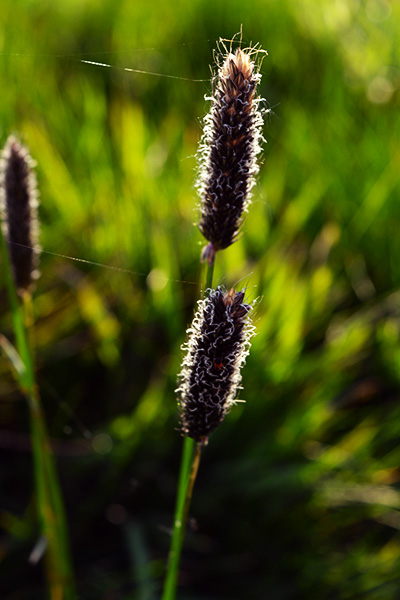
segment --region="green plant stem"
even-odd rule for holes
[[[189,508],[191,501],[194,485],[197,475],[198,469],[200,464],[201,452],[204,446],[207,444],[208,438],[204,440],[196,443],[194,449],[191,465],[188,484],[187,488],[184,508],[182,522],[182,544],[186,527],[188,515]]]
[[[204,446],[204,442],[196,442],[191,438],[185,437],[184,442],[181,465],[176,506],[174,520],[174,525],[167,572],[162,599],[163,600],[174,600],[176,596],[176,588],[181,554],[186,528],[189,507],[201,457],[201,451]]]
[[[17,297],[11,267],[9,260],[8,249],[0,226],[0,240],[3,259],[3,270],[11,308],[11,315],[16,342],[16,346],[21,359],[25,367],[24,372],[19,375],[19,383],[25,393],[34,386],[31,376],[33,370],[28,368],[31,362],[30,358],[30,354],[27,337],[25,333],[24,319],[21,311],[21,307]]]
[[[166,575],[163,592],[162,600],[174,600],[176,597],[176,590],[179,570],[180,560],[187,522],[188,513],[194,485],[199,467],[202,450],[207,441],[195,442],[191,437],[185,437],[183,447],[175,510],[173,531]],[[204,290],[210,289],[212,286],[214,264],[207,266]]]
[[[183,523],[187,494],[190,478],[190,472],[195,442],[192,438],[185,437],[182,454],[180,473],[178,485],[176,506],[175,511],[173,532],[166,576],[162,600],[173,600],[176,595],[176,587],[183,541],[184,535],[184,526],[187,523]]]
[[[20,303],[16,292],[6,242],[0,228],[0,242],[3,258],[3,270],[10,303],[12,320],[16,343],[16,347],[24,368],[17,372],[19,386],[27,401],[30,415],[35,487],[39,521],[42,534],[46,541],[48,547],[46,559],[48,586],[51,600],[74,600],[76,597],[69,550],[67,529],[61,492],[57,476],[54,458],[49,442],[35,378],[33,355],[29,342],[28,328],[26,324],[27,313],[31,311],[30,297],[24,298],[24,303]]]
[[[67,523],[60,485],[58,479],[56,464],[54,455],[48,439],[44,417],[42,412],[38,390],[37,386],[34,385],[31,397],[34,401],[31,407],[31,413],[34,424],[36,420],[33,415],[37,415],[37,422],[38,426],[37,437],[42,440],[44,463],[44,467],[47,477],[49,504],[52,508],[53,518],[53,528],[56,529],[56,533],[52,535],[57,554],[59,558],[57,571],[61,573],[61,580],[64,590],[64,595],[66,599],[72,599],[76,597],[74,587],[72,563],[69,548],[69,540]],[[26,330],[29,344],[29,334],[31,332],[30,340],[33,339],[33,309],[31,295],[24,296],[24,306],[27,317],[27,321]],[[30,356],[34,356],[32,349],[32,341]],[[32,330],[29,332],[29,326]]]
[[[214,269],[214,261],[211,265],[207,265],[206,275],[205,290],[212,288],[213,275]]]

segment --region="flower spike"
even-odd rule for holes
[[[180,385],[177,391],[180,395],[181,430],[185,435],[204,442],[209,435],[223,420],[235,400],[236,394],[241,381],[241,369],[250,350],[250,339],[254,332],[249,316],[254,306],[244,302],[245,291],[236,292],[233,288],[226,292],[219,286],[216,290],[208,290],[208,295],[198,303],[198,308],[191,326],[188,331],[188,341],[184,346],[185,354],[180,379]]]
[[[1,164],[1,205],[3,233],[8,244],[10,258],[15,284],[18,292],[22,294],[31,290],[34,281],[39,275],[37,270],[39,253],[37,208],[38,204],[38,199],[35,174],[32,168],[33,162],[27,151],[14,136],[10,136],[3,150]]]
[[[216,251],[226,248],[236,240],[243,220],[243,215],[249,205],[251,194],[259,168],[257,158],[261,150],[263,118],[260,106],[261,100],[256,94],[256,88],[261,78],[258,64],[252,60],[252,54],[260,50],[243,50],[239,48],[234,52],[228,51],[213,81],[213,90],[210,111],[204,119],[204,132],[200,146],[200,172],[197,186],[201,201],[201,217],[198,227],[206,239],[210,242],[203,251],[202,258],[212,265]]]

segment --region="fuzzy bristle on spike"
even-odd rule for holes
[[[213,90],[210,111],[204,121],[204,133],[201,141],[199,179],[197,186],[201,201],[201,218],[198,226],[201,232],[211,245],[213,252],[207,251],[202,257],[210,262],[210,256],[214,256],[216,251],[226,248],[236,240],[243,220],[243,215],[249,204],[256,176],[259,170],[257,158],[261,150],[263,120],[260,105],[261,99],[256,96],[256,89],[261,77],[258,64],[252,59],[254,52],[238,49],[234,52],[228,50],[213,81]]]
[[[37,212],[38,200],[35,174],[32,168],[33,162],[28,152],[14,136],[10,136],[3,150],[1,162],[1,205],[3,233],[8,243],[9,254],[16,288],[20,294],[30,291],[34,281],[38,276],[37,268],[39,257],[38,226]]]
[[[181,429],[184,435],[191,437],[198,441],[204,441],[209,435],[223,420],[235,400],[236,394],[241,381],[241,369],[250,350],[250,339],[255,331],[249,317],[254,306],[244,303],[244,291],[236,292],[232,289],[226,292],[219,286],[216,290],[208,290],[208,295],[200,302],[192,324],[188,331],[188,339],[183,348],[185,353],[180,379],[180,385],[177,391],[180,396],[179,404],[181,419]]]

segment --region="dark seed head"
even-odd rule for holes
[[[191,326],[188,331],[188,340],[184,347],[185,352],[178,391],[180,395],[179,406],[181,418],[181,429],[184,435],[191,437],[198,441],[204,440],[222,421],[234,402],[241,379],[241,369],[250,350],[250,339],[254,332],[249,316],[252,310],[252,305],[244,303],[244,291],[236,293],[233,288],[226,293],[219,287],[215,290],[209,290],[209,295],[203,300],[199,301],[199,306]]]
[[[257,64],[251,58],[251,54],[238,48],[235,53],[228,52],[214,79],[210,113],[204,119],[204,132],[200,147],[200,173],[197,187],[201,200],[201,218],[198,226],[202,234],[213,246],[214,252],[226,248],[236,240],[243,220],[243,214],[250,202],[251,194],[259,168],[257,161],[257,157],[261,150],[263,120],[260,108],[260,98],[256,98],[256,88],[261,78]],[[210,257],[207,253],[202,257],[209,261]]]
[[[3,150],[1,164],[1,201],[3,233],[8,243],[10,259],[16,288],[20,294],[31,290],[34,281],[38,276],[37,268],[39,255],[37,210],[38,202],[35,176],[32,169],[33,163],[27,151],[14,136],[10,136]]]

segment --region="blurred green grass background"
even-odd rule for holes
[[[41,276],[35,296],[38,379],[57,458],[68,513],[79,594],[84,600],[158,599],[169,543],[181,446],[174,391],[186,331],[198,296],[199,256],[203,241],[196,228],[195,157],[210,84],[188,80],[207,79],[217,38],[231,38],[243,24],[244,40],[257,42],[270,53],[263,63],[261,91],[272,110],[265,126],[264,162],[241,239],[217,258],[216,281],[230,286],[243,279],[251,297],[261,297],[257,312],[257,334],[245,370],[240,403],[212,436],[203,458],[192,505],[193,527],[187,537],[182,563],[180,599],[351,599],[388,600],[400,597],[400,409],[398,398],[400,371],[400,203],[399,192],[400,4],[387,0],[211,1],[134,3],[125,0],[42,2],[31,0],[4,1],[0,15],[0,143],[16,131],[35,157],[41,197]],[[0,526],[0,587],[4,600],[44,599],[43,568],[27,563],[37,538],[27,411],[4,359],[0,363]],[[6,293],[0,290],[0,331],[12,335]],[[125,72],[123,66],[178,78]],[[109,63],[112,69],[82,63],[81,59]],[[78,263],[56,254],[88,260]]]

